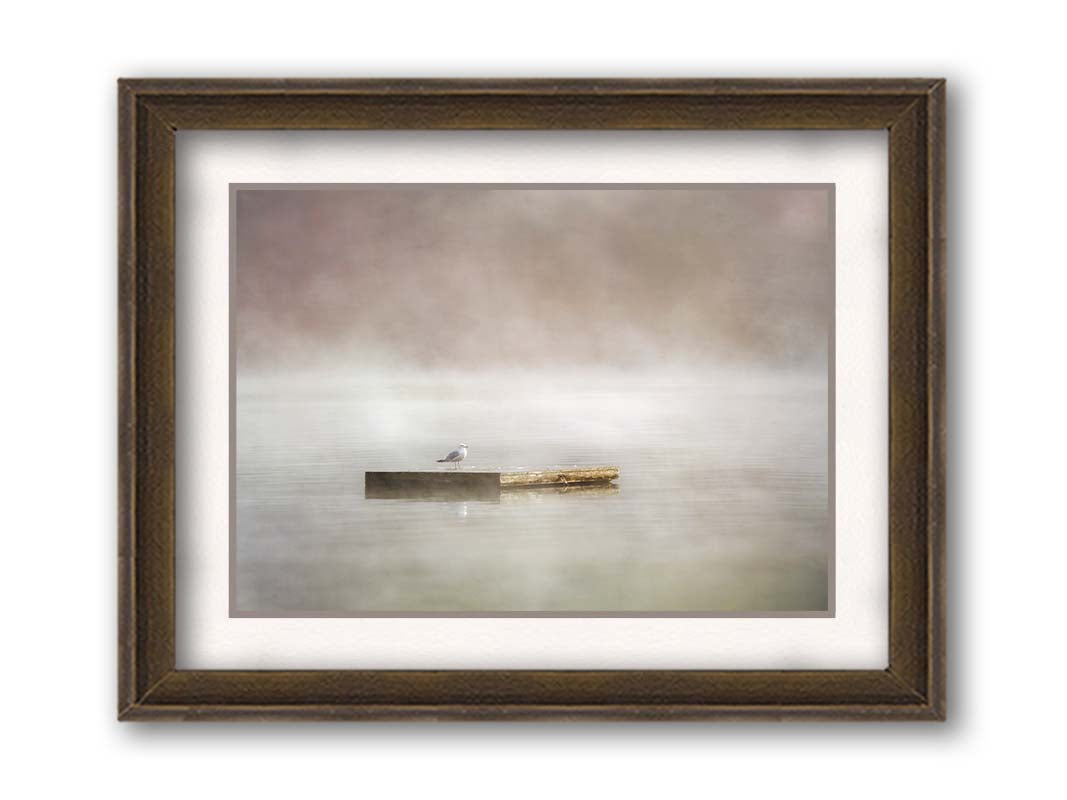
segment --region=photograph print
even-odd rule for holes
[[[834,185],[827,184],[550,185],[416,184],[231,184],[231,616],[832,616],[834,591],[833,423]]]

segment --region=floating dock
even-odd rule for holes
[[[419,471],[366,471],[365,476],[365,496],[374,499],[398,498],[410,496],[421,496],[431,499],[447,499],[466,496],[476,499],[491,499],[499,497],[503,491],[605,485],[619,477],[619,466],[596,466],[592,467],[565,467],[536,470],[487,471],[481,470],[443,469]]]

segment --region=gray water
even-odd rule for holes
[[[327,615],[417,612],[709,612],[728,613],[825,611],[828,607],[828,566],[833,544],[828,511],[826,375],[822,374],[621,372],[427,373],[322,377],[310,374],[239,378],[236,403],[236,613]],[[621,478],[612,486],[558,490],[515,490],[491,501],[422,498],[365,499],[363,471],[445,468],[434,462],[462,441],[471,446],[465,469],[513,469],[576,465],[619,465]]]

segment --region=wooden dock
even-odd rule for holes
[[[491,471],[442,468],[435,470],[411,471],[366,471],[365,476],[365,495],[369,498],[393,498],[415,495],[444,499],[468,495],[474,499],[491,499],[500,496],[502,491],[536,488],[583,486],[608,484],[619,477],[619,466],[579,467],[575,466],[533,470]]]

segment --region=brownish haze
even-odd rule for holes
[[[239,189],[236,193],[236,348],[241,370],[302,365],[393,366],[472,369],[516,365],[535,368],[595,363],[611,366],[744,362],[825,368],[832,301],[832,187],[752,185],[686,188],[511,189],[471,187]]]

